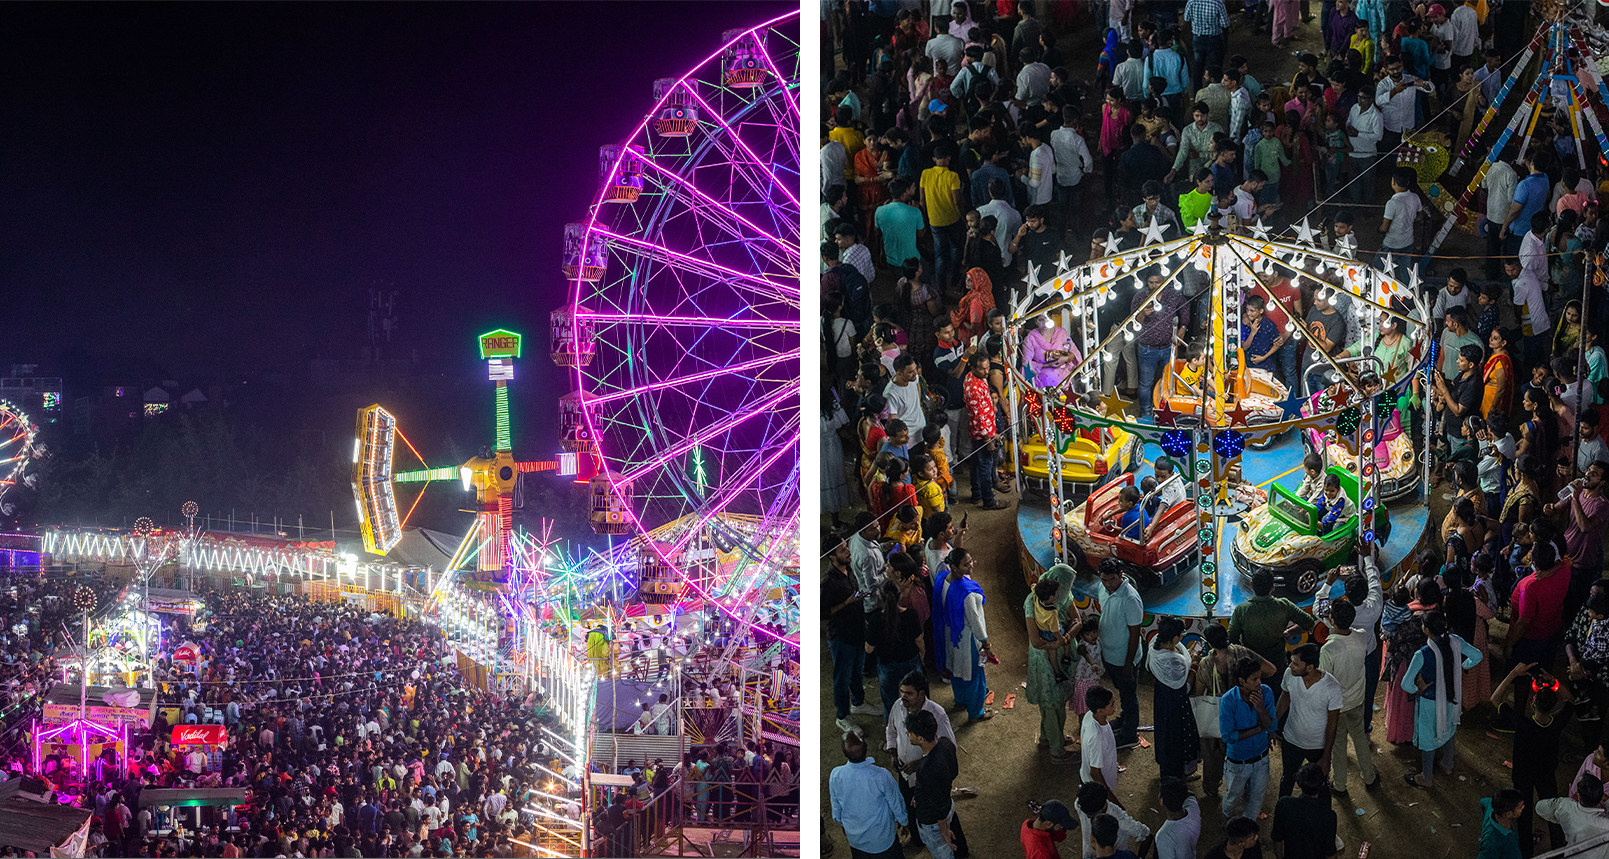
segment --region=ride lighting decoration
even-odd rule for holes
[[[57,748],[64,747],[77,749],[81,773],[89,774],[91,762],[109,748],[115,751],[114,767],[121,768],[125,762],[128,745],[128,723],[123,723],[121,731],[85,718],[78,718],[58,727],[40,730],[35,736],[34,747],[34,764],[36,772],[40,770],[45,756],[45,747]]]
[[[1058,431],[1064,434],[1071,434],[1077,431],[1077,423],[1076,416],[1072,409],[1065,405],[1058,404],[1052,406],[1049,410],[1049,414]]]
[[[1169,456],[1177,460],[1184,460],[1188,458],[1193,442],[1190,432],[1182,429],[1172,429],[1163,433],[1159,441],[1159,446]]]
[[[94,611],[98,603],[98,599],[93,589],[83,584],[73,590],[72,603],[75,609],[85,613]]]
[[[1232,429],[1226,429],[1215,433],[1213,439],[1214,452],[1222,459],[1232,459],[1241,455],[1245,449],[1246,439],[1242,433]]]
[[[1362,411],[1356,404],[1343,409],[1336,419],[1336,431],[1343,436],[1351,436],[1355,434],[1362,422]]]

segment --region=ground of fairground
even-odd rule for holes
[[[967,546],[977,554],[976,576],[988,597],[986,611],[992,642],[1003,664],[988,668],[996,718],[969,725],[963,712],[954,709],[949,687],[933,678],[933,697],[950,710],[960,748],[960,786],[973,788],[978,796],[957,803],[974,858],[1020,855],[1019,831],[1029,802],[1059,798],[1071,805],[1078,787],[1078,766],[1051,763],[1037,743],[1038,711],[1021,700],[1028,651],[1021,607],[1028,591],[1019,563],[1014,493],[1004,497],[1013,507],[992,513],[964,503],[954,511],[971,513]],[[1487,727],[1493,713],[1489,703],[1469,712],[1459,733],[1456,775],[1438,778],[1434,790],[1410,789],[1401,777],[1419,767],[1419,752],[1409,744],[1397,748],[1386,742],[1384,713],[1376,715],[1373,747],[1382,787],[1374,792],[1363,791],[1354,765],[1350,795],[1334,797],[1344,857],[1356,857],[1367,843],[1369,859],[1464,857],[1476,853],[1481,823],[1480,799],[1510,785],[1511,734],[1497,734]],[[1288,81],[1296,66],[1290,51],[1318,49],[1318,22],[1301,25],[1296,43],[1284,51],[1273,48],[1265,34],[1251,34],[1236,14],[1226,53],[1247,55],[1253,73],[1261,82]],[[1150,747],[1122,752],[1121,801],[1139,820],[1155,829],[1164,820],[1157,794],[1159,772]],[[830,659],[821,660],[821,784],[824,811],[826,774],[844,762],[833,717]],[[1483,277],[1484,241],[1455,230],[1438,252],[1445,256],[1465,255],[1469,260],[1437,259],[1430,268],[1431,279],[1461,265],[1476,279]],[[1190,781],[1202,805],[1201,855],[1221,840],[1223,821],[1217,797],[1201,797],[1201,781]],[[1360,248],[1378,248],[1382,195],[1373,208],[1353,209]],[[1070,56],[1087,56],[1092,67],[1097,40],[1086,19],[1059,42]],[[1567,734],[1558,777],[1566,785],[1586,751],[1573,727]],[[877,717],[855,715],[880,763],[889,763],[881,748],[882,728]],[[829,822],[825,837],[834,855],[849,855],[842,829]],[[1152,690],[1148,676],[1140,685],[1141,724],[1152,723]],[[1439,523],[1447,507],[1445,484],[1431,492],[1432,522]],[[1275,754],[1265,810],[1272,813],[1280,767]],[[874,299],[892,301],[892,283],[879,281]],[[874,676],[866,683],[866,701],[879,701]],[[1000,709],[1012,692],[1019,695],[1015,709]],[[1077,736],[1077,720],[1069,713],[1068,734]],[[1062,849],[1063,856],[1077,856],[1076,841]],[[915,857],[927,852],[919,845],[906,853]],[[1077,233],[1083,243],[1093,222]],[[1507,670],[1499,660],[1493,671]],[[965,483],[964,467],[956,475]]]

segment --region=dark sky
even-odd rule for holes
[[[531,336],[521,365],[520,400],[550,400],[569,384],[546,356],[547,315],[568,293],[558,266],[562,225],[582,218],[596,191],[596,149],[628,135],[651,105],[653,79],[678,75],[717,47],[724,29],[755,24],[792,4],[655,2],[487,4],[0,4],[0,334],[0,371],[13,362],[53,363],[72,350],[140,376],[300,372],[310,357],[357,357],[365,339],[367,289],[386,284],[400,291],[398,349],[454,372],[478,372],[473,337],[494,326],[512,327]]]

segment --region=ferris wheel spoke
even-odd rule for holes
[[[653,261],[705,275],[713,275],[730,280],[732,286],[772,299],[779,298],[797,308],[800,298],[798,283],[788,286],[751,273],[739,271],[717,263],[675,251],[656,244],[595,226],[594,232],[608,240],[610,247],[630,252]]]
[[[798,361],[801,353],[798,349],[762,357],[738,364],[632,387],[597,396],[588,396],[583,392],[583,404],[595,406],[633,397],[650,392],[708,380],[724,376],[731,376],[790,360]]]
[[[646,462],[638,466],[621,478],[624,483],[631,483],[642,478],[685,453],[729,431],[759,415],[766,415],[790,396],[798,396],[798,384],[782,385],[776,393],[753,406],[707,426]]]
[[[775,186],[797,210],[801,203],[787,183],[779,181],[772,172],[768,163],[753,152],[734,129],[725,120],[722,113],[716,110],[698,94],[695,88],[683,81],[682,89],[701,105],[706,115],[713,117],[724,134],[712,136],[711,141],[730,157],[732,152],[719,144],[722,139],[729,139],[736,151],[741,153],[745,158],[731,158],[734,169],[739,169],[742,164],[749,165],[743,172],[758,171],[758,175],[764,177],[764,181],[758,181],[753,177],[749,177],[756,190],[762,191]]]
[[[707,317],[662,316],[649,314],[610,314],[584,311],[576,314],[576,318],[607,324],[640,324],[658,327],[674,327],[687,326],[699,328],[748,328],[778,330],[798,330],[802,328],[802,321],[794,319],[731,318]]]
[[[701,218],[740,239],[751,239],[756,235],[766,240],[767,244],[762,246],[762,252],[783,271],[796,271],[798,261],[782,251],[795,247],[798,242],[787,242],[771,234],[723,203],[707,195],[681,175],[664,167],[651,159],[644,159],[644,163],[652,167],[656,175],[669,179],[670,183],[661,183],[661,187],[672,193],[682,192],[690,196],[687,202],[689,209],[702,217],[702,208],[707,207],[726,217],[722,218]],[[743,229],[738,229],[732,222],[741,225]]]
[[[733,502],[747,491],[767,470],[787,456],[797,456],[800,437],[798,430],[798,421],[794,420],[783,430],[784,442],[778,445],[755,467],[746,469],[743,477],[736,484],[728,485],[723,481],[721,488],[722,495],[717,501],[702,508],[699,513],[700,519],[699,526],[720,516]],[[700,529],[694,527],[681,536],[666,554],[677,555]]]
[[[794,88],[794,92],[790,96],[788,84],[791,78],[782,74],[776,65],[769,50],[766,50],[763,45],[759,52],[777,85],[792,108],[791,115],[798,116],[801,112],[800,104],[797,98],[798,94],[797,87]]]

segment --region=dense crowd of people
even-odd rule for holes
[[[940,859],[972,853],[949,793],[958,771],[950,712],[987,722],[993,652],[962,493],[987,518],[1018,490],[1008,466],[1008,373],[1044,390],[1065,386],[1080,351],[1055,318],[1018,319],[1010,304],[1030,274],[1180,236],[1201,222],[1235,233],[1312,223],[1322,247],[1420,282],[1425,315],[1406,302],[1370,321],[1363,303],[1270,273],[1237,309],[1247,361],[1295,391],[1349,386],[1401,422],[1451,508],[1429,524],[1437,550],[1414,560],[1415,575],[1384,579],[1369,556],[1351,558],[1312,612],[1274,594],[1272,575],[1252,576],[1253,595],[1189,649],[1179,619],[1162,617],[1146,639],[1135,568],[1117,560],[1099,565],[1098,618],[1073,604],[1073,568],[1050,568],[1023,602],[1030,643],[1024,699],[1039,709],[1041,754],[1079,768],[1076,800],[1045,802],[1019,831],[1026,856],[1045,859],[1076,829],[1083,856],[1260,856],[1333,856],[1338,848],[1334,797],[1382,787],[1370,748],[1379,739],[1416,750],[1421,765],[1385,790],[1437,790],[1454,767],[1464,712],[1489,703],[1484,721],[1514,737],[1512,787],[1465,811],[1465,825],[1482,827],[1482,856],[1518,856],[1609,832],[1599,768],[1606,759],[1598,718],[1609,698],[1609,589],[1600,583],[1609,458],[1603,409],[1609,294],[1586,275],[1603,250],[1596,144],[1573,134],[1563,101],[1544,95],[1541,118],[1482,171],[1472,210],[1476,233],[1429,253],[1440,219],[1415,168],[1397,165],[1406,136],[1440,131],[1462,153],[1539,23],[1527,2],[1332,1],[1312,10],[1294,0],[940,3],[843,3],[824,15],[821,234],[823,411],[824,615],[835,715],[848,761],[828,778],[830,806],[857,856],[902,856],[899,830]],[[1120,396],[1148,421],[1159,370],[1176,355],[1198,373],[1210,282],[1186,272],[1179,289],[1107,304],[1101,330],[1139,310],[1140,329],[1087,395]],[[1116,801],[1121,755],[1139,744],[1139,673],[1151,674],[1160,823],[1142,824]],[[1346,509],[1324,482],[1322,452],[1309,465],[1304,498]],[[1342,379],[1334,364],[1367,348],[1383,369]],[[1321,620],[1331,632],[1292,650],[1285,637]],[[1203,813],[1221,815],[1219,843],[1200,843]],[[932,677],[949,681],[953,710],[928,697]],[[1417,374],[1416,337],[1434,344],[1429,374]],[[1023,344],[1007,367],[1008,326]],[[1323,48],[1285,52],[1294,38]],[[1205,811],[1193,779],[1219,808]],[[1471,172],[1445,180],[1456,195]],[[893,771],[875,761],[879,737]],[[1277,800],[1267,801],[1278,755]]]

